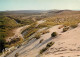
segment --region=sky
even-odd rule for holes
[[[13,10],[48,10],[57,9],[61,10],[65,9],[74,10],[80,10],[80,0],[0,0],[0,11]]]

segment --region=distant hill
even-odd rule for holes
[[[16,10],[14,11],[0,11],[1,12],[13,13],[41,13],[45,11],[46,10]]]

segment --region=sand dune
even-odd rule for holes
[[[80,57],[80,26],[79,26],[76,28],[63,33],[52,41],[56,43],[47,51],[46,51],[42,57]]]

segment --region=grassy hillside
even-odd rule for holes
[[[6,37],[14,35],[11,31],[12,31],[12,29],[20,25],[18,24],[17,24],[15,20],[9,18],[4,16],[0,16],[0,53],[2,48],[3,49],[5,46],[4,47],[5,43],[5,39]],[[3,44],[3,45],[2,46],[2,44]]]
[[[2,52],[2,50],[6,47],[5,44],[6,46],[6,41],[5,41],[7,37],[13,36],[14,35],[13,30],[14,29],[24,25],[29,25],[35,21],[28,19],[26,19],[24,20],[16,18],[17,17],[9,16],[5,16],[4,17],[5,13],[0,13],[0,52]],[[16,40],[16,39],[15,38],[15,40]]]

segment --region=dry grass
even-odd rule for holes
[[[43,34],[49,33],[49,30],[44,30],[39,33]]]
[[[65,32],[70,28],[68,27],[64,27],[63,30],[63,32]]]
[[[56,14],[56,15],[45,18],[46,22],[44,23],[48,25],[53,25],[60,24],[68,26],[76,25],[76,24],[80,23],[80,13],[78,12],[70,12],[72,13],[67,12],[69,13],[65,12],[64,13]]]
[[[39,39],[41,35],[41,33],[37,33],[34,37],[34,38]]]

